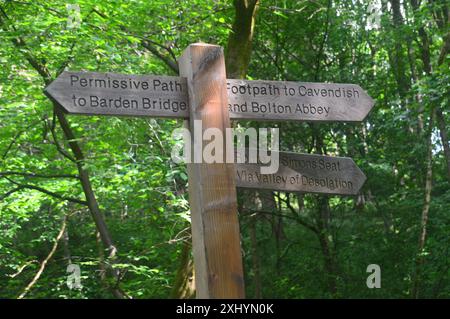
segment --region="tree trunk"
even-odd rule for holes
[[[326,273],[326,278],[328,287],[330,292],[333,297],[336,297],[337,291],[337,279],[338,275],[337,270],[337,266],[334,249],[332,248],[333,240],[332,236],[329,230],[329,219],[330,215],[328,202],[328,198],[324,197],[318,197],[318,211],[316,224],[318,230],[317,234],[323,255],[324,259],[324,266]]]
[[[450,32],[448,32],[444,38],[444,43],[439,56],[438,61],[438,65],[439,65],[443,64],[450,50]]]
[[[427,157],[426,155],[427,166],[425,184],[425,191],[424,202],[422,210],[421,227],[421,232],[419,238],[419,242],[418,253],[416,257],[416,266],[412,281],[411,297],[417,299],[419,296],[419,288],[420,284],[422,267],[424,262],[424,256],[423,256],[426,239],[427,232],[427,228],[429,213],[431,199],[432,181],[432,158],[433,160],[432,152],[433,148],[432,137],[432,131],[435,113],[433,109],[430,117],[428,130],[429,130],[427,138]]]
[[[436,115],[438,127],[440,132],[440,135],[443,146],[447,167],[447,176],[450,183],[450,151],[449,140],[448,138],[446,124],[444,116],[442,111],[439,107],[436,111]]]
[[[323,195],[317,197],[317,215],[316,220],[317,234],[324,258],[324,265],[328,287],[332,297],[336,297],[337,293],[337,280],[338,276],[337,267],[336,253],[333,246],[333,238],[330,232],[330,223],[331,217],[328,197]],[[325,146],[323,143],[323,136],[318,126],[314,124],[312,125],[315,144],[314,146],[317,154],[326,155],[327,151]]]
[[[178,299],[192,299],[195,295],[195,291],[194,268],[193,261],[191,255],[192,246],[190,240],[186,240],[188,241],[183,241],[182,251],[180,257],[180,263],[175,280],[174,286],[172,290],[171,297]]]
[[[252,49],[252,43],[254,31],[255,19],[259,0],[234,0],[235,13],[235,17],[231,32],[229,36],[226,51],[226,58],[227,78],[245,78],[250,61]]]
[[[103,243],[109,251],[109,258],[114,258],[117,250],[113,243],[112,238],[110,235],[102,214],[99,208],[98,203],[91,185],[89,174],[83,167],[85,159],[80,146],[76,141],[76,139],[65,116],[57,105],[54,103],[54,109],[66,139],[75,157],[80,180],[85,196],[89,210],[99,232]]]
[[[405,63],[403,51],[403,34],[402,36],[403,19],[400,8],[400,0],[390,0],[392,8],[393,16],[394,38],[394,54],[392,58],[390,54],[391,66],[394,70],[395,78],[397,82],[399,95],[404,105],[406,105],[407,99],[407,94],[409,90],[410,86],[408,78],[406,71]]]
[[[447,165],[447,172],[449,182],[450,180],[450,149],[445,120],[442,110],[438,107],[436,111],[437,122],[440,131],[440,135],[444,150],[444,154],[446,159]],[[444,60],[447,56],[450,49],[450,32],[448,32],[444,39],[444,43],[441,49],[438,61],[439,66],[444,63]]]
[[[129,298],[119,287],[120,279],[120,273],[113,268],[114,259],[106,261],[105,257],[104,248],[99,231],[95,232],[96,237],[97,249],[99,261],[99,271],[100,281],[105,290],[110,291],[113,296],[118,299],[122,299]],[[113,280],[113,284],[107,280],[110,278]]]
[[[72,259],[69,244],[69,235],[67,227],[66,227],[63,234],[63,250],[64,258],[67,262],[68,265],[72,264]]]
[[[249,228],[251,245],[253,270],[254,274],[253,276],[255,293],[254,291],[254,299],[258,299],[262,298],[262,289],[260,269],[260,261],[258,249],[257,236],[256,237],[257,221],[258,219],[255,213],[251,215]]]
[[[274,200],[274,207],[270,210],[274,212],[277,211],[277,214],[273,216],[272,221],[272,229],[276,244],[276,271],[279,276],[281,273],[282,241],[285,238],[283,226],[282,207],[282,202],[280,199],[280,194],[281,193],[277,192],[278,202],[278,208]],[[265,210],[268,208],[264,205],[263,208]]]
[[[432,68],[430,54],[430,40],[427,34],[423,25],[421,25],[418,29],[418,34],[421,41],[420,52],[421,50],[421,58],[423,62],[423,65],[425,73],[429,75],[432,71]],[[420,9],[420,2],[417,0],[412,0],[410,1],[414,12],[418,12]]]
[[[450,181],[450,150],[448,137],[447,132],[445,119],[442,111],[439,106],[436,106],[436,117],[437,123],[440,133],[441,141],[443,145],[445,160],[446,158],[448,180]],[[424,66],[424,70],[427,75],[431,75],[432,71],[432,68],[430,56],[430,41],[428,35],[425,30],[424,26],[420,26],[418,30],[419,36],[421,40],[421,52],[422,62]],[[450,33],[447,33],[443,40],[443,43],[438,60],[438,67],[442,64],[450,49]],[[411,4],[414,10],[415,11],[419,11],[420,7],[417,0],[411,0]],[[445,26],[441,26],[439,22],[437,21],[438,26],[443,30]]]

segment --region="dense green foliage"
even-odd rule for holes
[[[261,199],[262,207],[240,210],[240,216],[247,296],[274,298],[409,298],[420,257],[419,296],[426,298],[450,298],[450,184],[440,131],[436,120],[430,122],[430,116],[439,108],[447,131],[450,124],[448,110],[449,67],[447,53],[438,61],[448,29],[448,18],[438,19],[449,7],[446,1],[421,1],[415,11],[411,1],[400,1],[402,20],[396,25],[391,0],[380,10],[380,25],[369,25],[368,1],[317,1],[261,0],[256,19],[252,56],[248,72],[248,79],[338,82],[360,84],[377,102],[364,124],[319,124],[290,122],[263,124],[281,128],[281,149],[352,157],[368,178],[360,197],[325,197],[308,194],[269,193],[270,199]],[[96,238],[95,225],[86,206],[77,202],[85,199],[70,148],[53,113],[53,105],[43,93],[44,79],[30,62],[30,56],[48,69],[53,78],[63,69],[140,74],[177,74],[163,60],[174,60],[188,44],[200,41],[226,46],[235,11],[231,1],[99,1],[79,0],[81,25],[69,28],[66,1],[20,1],[2,0],[0,17],[0,297],[17,298],[33,278],[54,245],[64,216],[68,216],[66,233],[40,277],[27,294],[26,298],[112,298],[102,279],[102,245]],[[169,298],[172,293],[184,240],[189,240],[189,208],[186,187],[187,179],[185,168],[170,162],[171,132],[184,124],[176,120],[67,116],[85,156],[83,166],[90,174],[92,186],[118,252],[115,267],[121,271],[120,288],[133,298]],[[432,186],[425,247],[421,252],[418,245],[426,190],[427,142],[432,141]],[[70,290],[66,284],[68,259],[81,267],[82,290]],[[381,265],[381,289],[367,289],[368,264]],[[424,48],[420,29],[425,32],[429,40],[430,73],[423,59]],[[237,190],[241,201],[250,194]],[[159,57],[145,43],[157,49]],[[329,213],[324,224],[323,211]],[[262,125],[257,123],[239,123],[243,125]],[[328,243],[326,250],[321,239]]]

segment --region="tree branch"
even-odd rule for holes
[[[74,158],[65,151],[59,143],[57,137],[57,135],[55,129],[55,110],[54,113],[54,119],[50,129],[54,144],[57,149],[59,153],[68,159],[72,162],[76,163],[76,159]],[[58,106],[54,104],[54,108],[58,107]]]
[[[322,57],[324,53],[324,50],[326,42],[328,38],[330,22],[330,13],[332,5],[332,1],[328,0],[326,15],[326,18],[325,29],[323,33],[323,37],[321,42],[320,45],[316,59],[315,72],[315,80],[318,81],[320,74],[320,65],[322,61]]]
[[[24,56],[25,58],[42,77],[46,85],[50,83],[52,78],[50,72],[46,66],[38,61],[32,54],[28,49],[25,42],[22,37],[18,36],[11,39],[12,42],[16,48],[20,49],[20,51]],[[5,20],[9,20],[9,18],[4,10],[0,6],[0,24],[4,31],[9,32],[5,24]],[[13,26],[10,27],[17,33],[17,29]]]
[[[252,210],[246,209],[245,211],[252,213],[259,214],[263,214],[267,215],[280,217],[289,219],[294,220],[297,222],[301,225],[317,234],[318,232],[317,228],[297,216],[292,216],[279,213],[275,213],[268,211],[256,210]]]
[[[13,146],[17,141],[22,134],[26,132],[29,128],[36,125],[39,121],[36,121],[26,127],[25,129],[18,132],[15,135],[12,139],[10,143],[5,151],[2,156],[2,160],[5,160],[8,154],[11,150]],[[1,19],[0,21],[1,23]]]
[[[178,73],[178,65],[176,61],[176,58],[173,52],[170,48],[151,40],[146,37],[141,36],[137,35],[129,30],[124,24],[119,21],[113,19],[106,14],[94,8],[93,11],[98,15],[104,19],[112,20],[120,26],[121,31],[125,33],[126,35],[130,35],[141,39],[141,45],[161,60],[172,70],[176,73]],[[169,53],[169,56],[162,54],[158,48],[159,47],[165,50]]]
[[[54,197],[58,199],[75,203],[83,205],[87,205],[87,202],[85,201],[70,197],[67,197],[50,191],[38,186],[27,184],[21,184],[16,182],[5,176],[3,177],[6,178],[6,179],[17,186],[17,188],[12,190],[8,192],[0,198],[2,199],[22,189],[30,189],[38,191],[50,196]]]
[[[13,175],[26,177],[37,178],[70,178],[79,179],[79,175],[67,174],[47,174],[49,175],[44,174],[32,173],[27,173],[11,171],[8,171],[4,172],[0,172],[0,177],[5,176],[9,176]]]
[[[56,73],[56,77],[58,77],[73,60],[75,57],[73,54],[74,49],[77,42],[75,41],[72,42],[69,53],[67,58],[61,65],[58,69]]]
[[[25,188],[23,187],[18,187],[16,188],[15,188],[5,193],[4,195],[0,196],[0,201],[2,201],[6,198],[14,193],[19,191]]]
[[[142,46],[147,49],[153,54],[163,61],[166,65],[176,73],[178,73],[178,66],[176,62],[172,59],[167,56],[163,55],[157,48],[155,44],[153,44],[154,42],[147,39],[148,40],[142,40],[141,43]]]
[[[10,278],[14,278],[21,274],[25,268],[33,263],[37,262],[36,260],[32,260],[25,263],[25,264],[20,267],[16,273],[10,275],[6,275],[9,276]]]
[[[42,262],[38,271],[35,275],[31,282],[27,285],[23,292],[19,295],[18,299],[23,299],[34,285],[40,277],[45,269],[46,265],[48,262],[52,257],[57,249],[59,240],[61,239],[64,233],[66,226],[67,216],[64,216],[60,230],[57,236],[54,241],[54,244],[51,250],[48,255]]]

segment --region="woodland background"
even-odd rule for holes
[[[192,265],[186,168],[170,161],[171,132],[183,123],[172,120],[66,116],[45,97],[42,89],[64,69],[122,73],[177,75],[176,58],[188,44],[200,41],[225,46],[228,78],[354,83],[362,86],[377,103],[363,124],[263,123],[269,127],[280,127],[281,150],[353,157],[368,179],[360,195],[351,198],[261,191],[238,191],[247,298],[450,298],[450,241],[449,58],[450,40],[448,0],[337,1],[333,0],[136,1],[69,1],[79,6],[81,24],[65,1],[0,0],[0,298],[185,298],[193,296]],[[378,264],[381,268],[381,289],[367,289],[367,265]],[[68,264],[80,265],[82,290],[67,288]],[[256,127],[261,124],[248,122],[235,125]]]

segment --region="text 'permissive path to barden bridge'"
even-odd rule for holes
[[[71,114],[96,114],[126,116],[141,116],[185,118],[189,118],[188,97],[186,79],[181,77],[128,75],[109,73],[83,72],[63,72],[45,91]],[[331,121],[363,121],[373,106],[373,101],[359,85],[349,84],[315,83],[305,82],[261,81],[238,80],[228,79],[226,84],[228,95],[229,119],[267,120]]]

